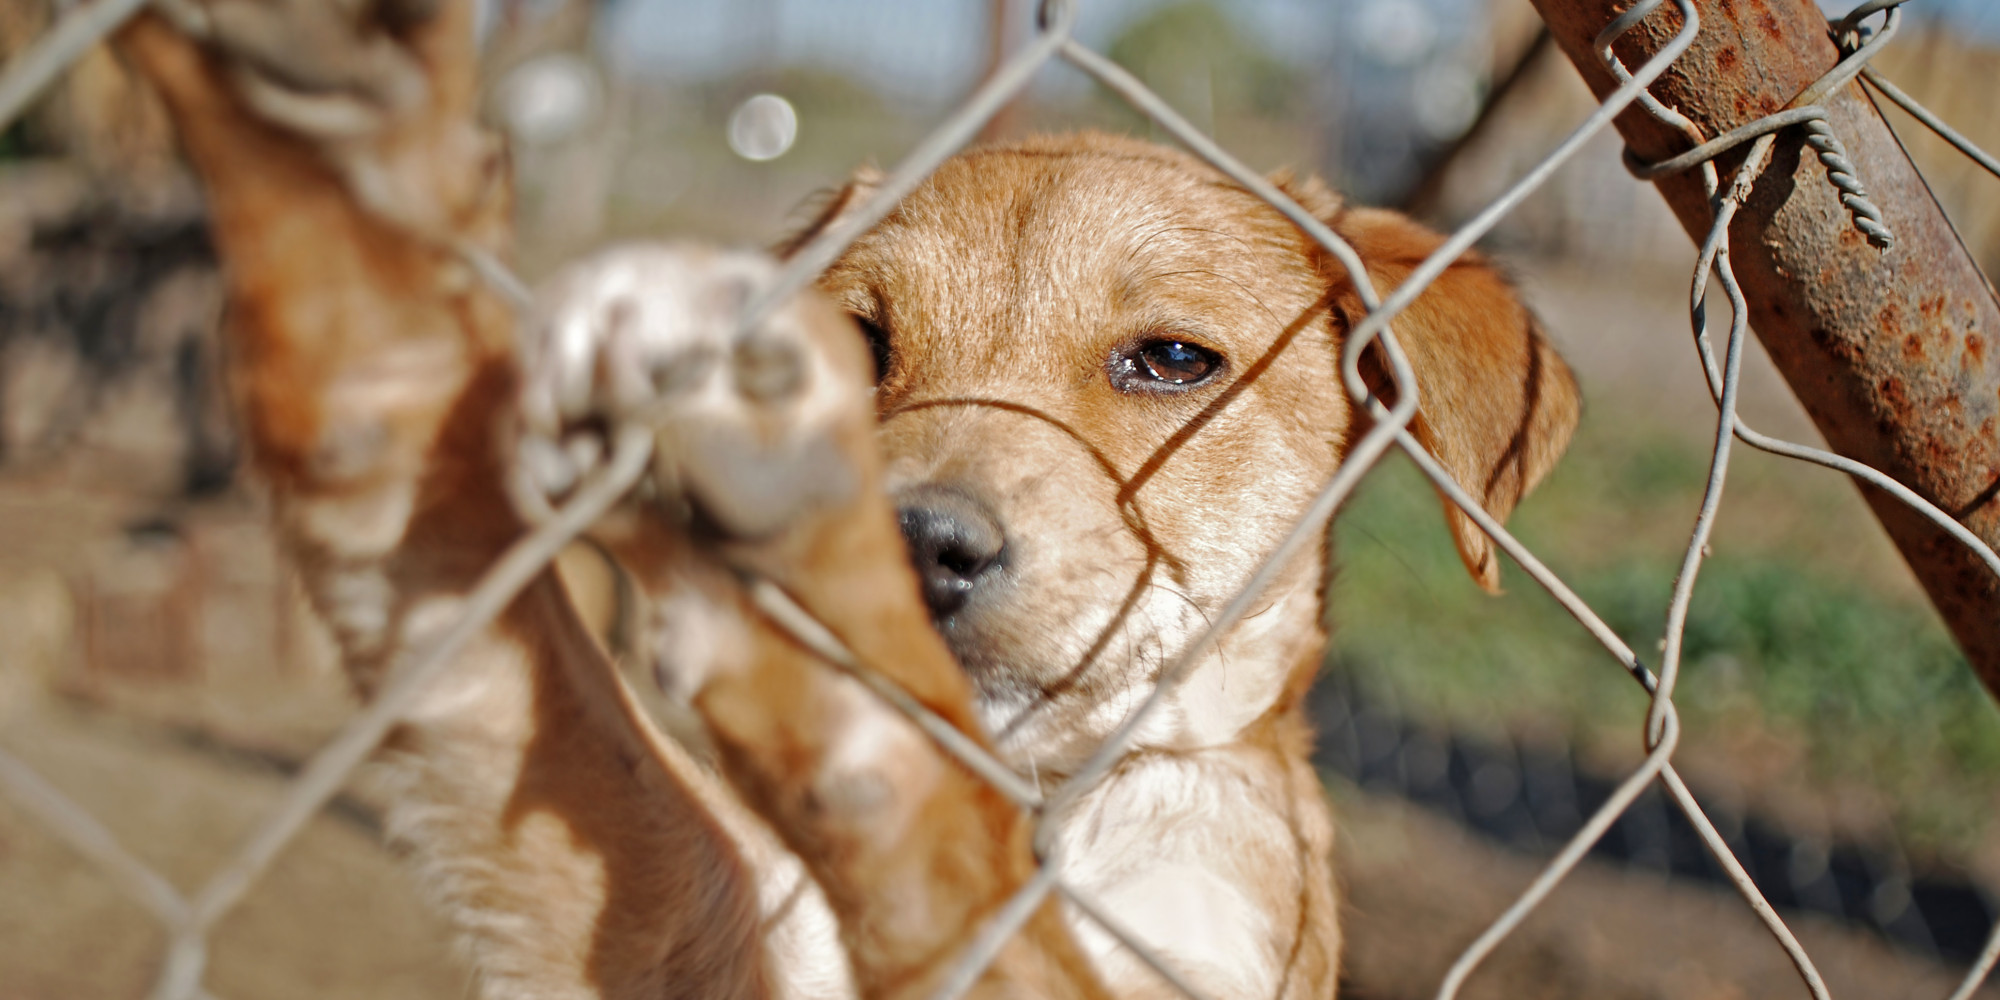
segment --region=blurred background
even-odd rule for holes
[[[94,52],[0,142],[0,742],[86,806],[143,858],[187,888],[216,868],[298,765],[354,708],[331,653],[262,528],[259,492],[243,475],[216,354],[221,295],[199,201],[158,109],[107,52]],[[1688,629],[1680,770],[1815,955],[1836,995],[1942,996],[2000,913],[2000,718],[1849,483],[1828,472],[1740,449]],[[1639,758],[1645,700],[1609,657],[1511,565],[1505,597],[1485,597],[1465,578],[1421,477],[1392,455],[1342,515],[1336,530],[1335,640],[1316,702],[1327,785],[1342,818],[1341,875],[1348,900],[1348,994],[1383,999],[1430,995],[1448,965]],[[1031,32],[1027,0],[492,0],[485,12],[488,115],[513,144],[522,268],[531,276],[607,240],[680,235],[767,246],[858,164],[891,165]],[[1444,229],[1464,220],[1545,154],[1592,106],[1572,68],[1538,37],[1528,0],[1086,0],[1077,34],[1130,69],[1254,168],[1314,171],[1361,202],[1400,207]],[[1587,414],[1571,454],[1515,518],[1519,534],[1643,654],[1658,647],[1669,583],[1696,509],[1714,422],[1685,323],[1692,248],[1655,193],[1630,179],[1605,135],[1506,220],[1487,243],[1517,277],[1585,383]],[[1788,966],[1665,805],[1645,800],[1473,982],[1476,997],[1746,997],[1800,989]],[[382,846],[375,799],[363,781],[310,829],[218,934],[212,985],[220,996],[461,997],[467,973]],[[0,998],[140,996],[154,971],[161,935],[79,857],[0,796]],[[2000,148],[2000,7],[1987,0],[1917,0],[1879,68],[1986,148]],[[2000,185],[1891,109],[1885,112],[1989,275],[2000,269]],[[1055,65],[989,128],[989,138],[1084,127],[1155,136],[1147,122],[1075,72]],[[1781,381],[1753,348],[1742,411],[1761,430],[1821,443]],[[0,0],[0,53],[15,53],[45,27],[59,0]]]

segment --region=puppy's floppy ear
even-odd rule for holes
[[[880,170],[871,166],[865,166],[857,169],[841,187],[822,193],[808,223],[773,246],[770,251],[781,259],[787,259],[825,230],[850,215],[868,201],[878,189],[884,176]]]
[[[1545,340],[1538,323],[1503,276],[1476,254],[1463,256],[1390,324],[1416,376],[1420,406],[1412,432],[1489,512],[1502,520],[1555,463],[1567,446],[1579,416],[1580,396],[1571,371]],[[1397,213],[1341,207],[1323,187],[1311,182],[1287,186],[1359,252],[1378,293],[1386,297],[1443,239]],[[1487,591],[1498,592],[1499,565],[1492,541],[1448,499],[1444,511],[1459,553],[1473,578]],[[1329,282],[1331,309],[1337,322],[1352,330],[1366,312],[1345,269],[1321,249],[1315,262]],[[1393,405],[1394,392],[1378,345],[1364,359],[1362,373],[1377,396]],[[1361,414],[1349,440],[1358,440],[1368,423]]]

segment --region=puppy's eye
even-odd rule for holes
[[[1138,358],[1146,373],[1155,380],[1179,385],[1198,382],[1208,377],[1220,364],[1220,357],[1213,351],[1180,341],[1158,340],[1143,344],[1138,353]]]
[[[878,384],[887,376],[892,358],[890,338],[887,330],[875,320],[853,314],[852,318],[859,327],[867,340],[874,362],[874,381]]]
[[[1163,337],[1146,340],[1115,355],[1111,367],[1112,387],[1129,392],[1179,391],[1205,381],[1223,368],[1224,360],[1217,352],[1190,342]]]

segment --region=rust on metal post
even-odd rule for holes
[[[1752,327],[1831,447],[1902,481],[1993,545],[2000,544],[2000,298],[1975,264],[1902,148],[1858,84],[1849,84],[1824,101],[1832,125],[1897,243],[1879,252],[1856,230],[1821,165],[1794,129],[1781,134],[1773,159],[1730,228],[1731,257],[1751,306]],[[1650,89],[1662,102],[1695,120],[1710,138],[1783,108],[1838,61],[1823,14],[1811,0],[1696,0],[1702,25],[1692,48]],[[2000,694],[2000,581],[1946,533],[1886,495],[1866,486],[1862,491],[1990,690]],[[1615,83],[1592,49],[1593,39],[1630,0],[1534,0],[1558,43],[1600,98]],[[1627,145],[1640,159],[1655,163],[1689,148],[1688,140],[1635,105],[1616,121]],[[1689,233],[1699,241],[1712,219],[1697,170],[1655,182]],[[1668,3],[1620,40],[1615,50],[1626,66],[1638,66],[1682,26],[1679,12]],[[1740,150],[1718,160],[1724,178],[1741,159]]]

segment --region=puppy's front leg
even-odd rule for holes
[[[215,44],[197,47],[153,19],[141,19],[122,42],[169,101],[188,155],[203,179],[231,294],[229,357],[256,463],[272,488],[281,532],[338,639],[356,686],[372,692],[394,660],[450,622],[461,598],[523,527],[505,499],[498,435],[515,402],[513,317],[446,247],[451,240],[502,250],[507,230],[505,181],[473,120],[471,3],[447,2],[425,20],[339,25],[339,16],[367,18],[407,6],[217,0]],[[391,826],[470,947],[483,997],[741,997],[767,994],[756,898],[732,844],[671,752],[624,718],[609,675],[551,575],[544,574],[450,668],[393,739]],[[387,59],[416,77],[392,98],[342,87],[340,66],[374,66]],[[307,61],[325,72],[262,80],[259,67],[284,56],[284,39],[316,45]],[[264,46],[245,59],[229,39],[254,35]],[[345,123],[358,127],[331,138],[314,128]],[[364,48],[350,61],[343,38]]]
[[[813,294],[802,295],[748,329],[737,328],[743,309],[775,278],[776,264],[758,256],[643,245],[616,250],[572,268],[546,291],[529,336],[540,345],[524,404],[532,448],[569,480],[559,457],[602,422],[644,421],[658,436],[652,496],[605,535],[656,601],[655,648],[662,683],[691,699],[706,723],[725,775],[815,875],[839,919],[858,988],[865,997],[924,996],[940,984],[985,922],[1033,873],[1029,821],[1019,807],[937,749],[913,724],[757,611],[749,589],[776,586],[828,627],[856,656],[966,733],[978,733],[966,680],[931,625],[881,481],[865,347],[849,321]],[[1076,997],[1100,995],[1094,975],[1068,935],[1055,904],[1047,902],[1006,946],[976,989],[985,996]]]

